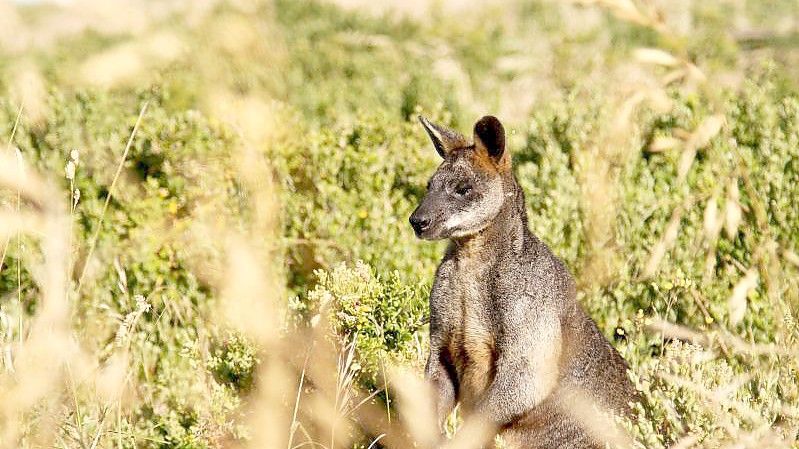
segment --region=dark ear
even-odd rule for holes
[[[476,148],[485,150],[494,160],[498,161],[503,155],[505,148],[505,134],[504,127],[496,117],[492,116],[484,116],[474,125],[474,140]]]
[[[437,151],[442,158],[453,149],[463,147],[468,145],[466,139],[458,132],[442,126],[434,124],[429,121],[424,117],[420,115],[418,118],[430,137]]]

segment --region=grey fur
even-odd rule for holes
[[[586,396],[602,408],[620,414],[628,413],[630,402],[636,400],[636,392],[626,374],[627,365],[576,301],[574,280],[565,266],[548,247],[529,231],[523,193],[510,169],[509,155],[504,150],[504,131],[498,120],[486,116],[475,127],[477,145],[449,149],[431,133],[437,148],[443,146],[444,161],[432,177],[425,197],[410,219],[418,235],[426,239],[449,238],[451,242],[437,271],[430,297],[430,352],[425,375],[437,389],[436,407],[440,424],[458,402],[467,414],[479,414],[494,424],[513,447],[572,449],[602,447],[567,411],[575,395]],[[470,185],[467,195],[456,194],[456,188]],[[458,227],[447,226],[454,216],[460,216]],[[486,148],[485,142],[495,142],[495,148]]]

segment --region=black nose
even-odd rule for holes
[[[429,218],[412,215],[409,220],[416,234],[420,234],[428,228],[429,228],[431,221]]]

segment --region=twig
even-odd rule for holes
[[[108,191],[101,213],[97,228],[93,236],[87,256],[78,281],[75,294],[79,294],[92,256],[95,249],[110,201],[117,181],[121,173],[128,154],[138,130],[139,126],[147,108],[149,101],[145,101],[142,107],[128,140],[121,159]]]
[[[307,364],[311,353],[312,346],[310,346],[307,351],[303,364],[303,366],[299,383],[297,390],[290,428],[290,432],[288,441],[287,445],[287,449],[292,449],[293,438],[296,431],[297,421],[297,417],[300,401],[302,390],[304,383],[306,371]]]

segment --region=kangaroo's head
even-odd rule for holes
[[[490,116],[483,117],[474,125],[473,142],[468,140],[458,132],[432,123],[420,116],[420,120],[433,142],[435,148],[444,160],[430,179],[427,186],[427,192],[421,203],[410,217],[410,222],[418,237],[430,240],[463,237],[479,232],[490,224],[500,211],[504,201],[506,180],[510,177],[510,155],[505,153],[505,137],[504,128],[497,118]]]

